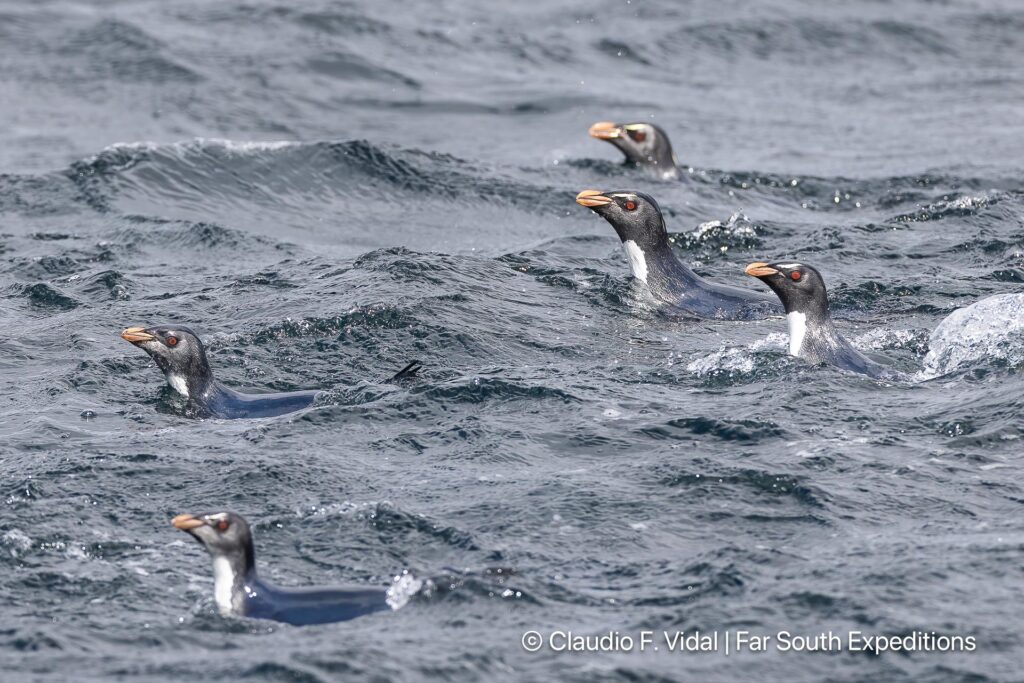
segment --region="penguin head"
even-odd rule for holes
[[[823,277],[814,267],[795,262],[775,263],[754,262],[748,265],[745,270],[746,274],[757,278],[766,284],[779,297],[787,313],[801,313],[812,318],[822,319],[828,316],[829,302]]]
[[[171,523],[176,528],[188,533],[207,549],[216,564],[218,560],[226,561],[234,574],[243,576],[254,568],[254,554],[251,530],[246,520],[238,514],[226,511],[203,514],[180,514],[173,518]]]
[[[607,220],[613,227],[623,243],[632,242],[647,253],[668,245],[668,234],[660,208],[655,200],[647,194],[634,191],[610,191],[584,190],[577,195],[575,202],[592,210]]]
[[[164,373],[170,386],[184,396],[188,397],[201,394],[212,377],[204,347],[196,334],[186,327],[163,325],[149,328],[137,327],[126,328],[121,334],[122,338],[147,352]]]
[[[660,127],[650,123],[635,123],[621,124],[610,122],[597,122],[590,127],[589,133],[592,137],[610,142],[622,152],[628,161],[638,166],[648,167],[668,173],[676,170],[677,162],[667,135]]]

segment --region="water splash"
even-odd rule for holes
[[[907,329],[898,329],[894,330],[879,328],[867,331],[850,339],[852,343],[857,349],[878,351],[883,350],[895,350],[908,349],[918,353],[923,353],[926,349],[927,335],[926,331]]]
[[[987,298],[954,312],[941,322],[931,334],[928,352],[924,359],[924,368],[918,376],[922,379],[929,379],[950,373],[983,358],[1000,361],[1008,365],[1017,365],[1024,362],[1024,294],[1004,294]]]
[[[745,347],[724,347],[715,352],[698,358],[690,362],[687,366],[687,371],[698,377],[702,377],[726,373],[730,375],[737,374],[743,375],[752,373],[756,370],[755,354],[762,350],[785,351],[788,346],[788,335],[783,333],[772,333],[763,339],[756,341]]]
[[[392,585],[387,590],[386,602],[393,610],[397,610],[405,606],[415,594],[416,594],[423,588],[424,582],[416,577],[406,569],[401,574],[394,577]]]

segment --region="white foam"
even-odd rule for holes
[[[165,143],[152,141],[118,142],[111,144],[104,148],[100,154],[95,154],[85,158],[85,163],[92,163],[98,160],[103,153],[123,151],[134,152],[158,152],[166,150],[178,153],[211,148],[218,148],[235,153],[246,153],[266,151],[273,151],[290,147],[303,145],[308,143],[293,141],[239,141],[217,138],[206,138],[198,137],[191,140],[180,141]]]
[[[935,202],[925,207],[919,207],[916,212],[902,217],[907,221],[912,221],[930,220],[951,211],[970,212],[977,212],[996,202],[1000,201],[1005,196],[1004,192],[995,189],[976,195],[965,195],[951,199],[945,198],[941,201]]]
[[[242,152],[276,150],[300,145],[305,143],[293,141],[241,141],[219,138],[209,138],[197,137],[192,139],[166,143],[150,141],[128,142],[119,142],[106,146],[103,151],[116,151],[120,150],[141,151],[156,151],[162,149],[190,149],[208,147],[218,147],[233,151]]]
[[[755,368],[755,358],[754,353],[763,349],[780,349],[785,348],[786,336],[780,333],[772,333],[765,338],[754,342],[746,347],[726,348],[704,355],[690,362],[687,366],[687,371],[697,376],[704,376],[719,372],[737,373],[741,374],[753,372]]]
[[[16,558],[32,547],[32,539],[26,534],[17,528],[6,531],[0,541],[3,545],[8,546],[11,556]]]
[[[272,151],[301,145],[306,143],[294,141],[238,141],[226,139],[214,138],[196,138],[190,143],[177,143],[186,145],[193,144],[202,147],[214,146],[221,147],[230,151],[237,152]]]
[[[698,358],[687,365],[687,371],[698,376],[704,376],[719,371],[746,373],[754,371],[754,359],[746,348],[723,348],[716,352]]]
[[[927,331],[904,329],[889,330],[882,328],[875,328],[861,334],[851,340],[854,347],[860,349],[880,350],[912,348],[919,344],[923,344],[924,338],[927,334]]]

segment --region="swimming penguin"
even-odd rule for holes
[[[247,521],[233,511],[198,515],[182,514],[172,518],[174,528],[187,532],[206,548],[213,560],[215,602],[222,615],[274,620],[294,625],[308,625],[344,621],[375,612],[398,608],[402,604],[385,588],[351,589],[316,588],[310,589],[283,589],[267,583],[259,578],[256,571],[252,535]]]
[[[770,264],[756,261],[745,268],[746,274],[759,279],[777,294],[784,306],[788,322],[790,342],[789,349],[790,354],[817,364],[830,364],[849,371],[868,375],[878,379],[901,379],[901,373],[870,360],[851,346],[849,342],[840,334],[831,318],[829,301],[824,281],[821,275],[815,268],[795,262]]]
[[[122,338],[147,352],[164,373],[170,387],[192,403],[202,416],[228,419],[273,417],[309,407],[321,392],[317,390],[261,394],[245,394],[226,387],[214,378],[206,356],[204,346],[195,333],[186,327],[163,325],[149,328],[133,327],[125,329],[121,334]],[[422,367],[415,360],[397,373],[391,381],[404,379],[415,375]]]
[[[636,191],[609,191],[584,190],[577,195],[575,202],[591,209],[604,218],[612,225],[621,240],[634,277],[643,282],[657,299],[701,318],[740,320],[758,319],[782,314],[783,307],[771,297],[760,293],[710,282],[701,278],[675,256],[669,243],[668,234],[660,208],[652,197]]]
[[[648,169],[663,178],[669,179],[679,177],[680,173],[677,160],[668,137],[664,130],[654,124],[642,123],[619,124],[611,122],[597,122],[590,127],[589,134],[595,138],[608,141],[625,154],[627,165]]]

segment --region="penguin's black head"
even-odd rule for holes
[[[254,567],[254,556],[252,536],[249,525],[244,518],[234,512],[218,512],[203,514],[180,514],[172,519],[172,526],[188,533],[205,547],[215,561],[220,558],[226,559],[235,571],[247,572]]]
[[[122,338],[147,352],[164,373],[170,386],[187,397],[201,394],[212,377],[203,345],[195,333],[186,327],[163,325],[149,328],[133,327],[125,329],[121,334]]]
[[[651,252],[668,245],[668,234],[660,208],[655,200],[647,194],[634,191],[608,191],[584,190],[577,195],[576,203],[589,208],[607,220],[613,227],[623,243],[632,242],[645,252]]]
[[[787,314],[796,312],[816,317],[827,316],[829,308],[828,297],[823,277],[814,267],[795,262],[771,263],[756,262],[747,266],[745,270],[746,274],[759,279],[777,294],[783,304]]]
[[[621,124],[609,122],[597,122],[590,127],[589,133],[592,137],[610,142],[624,153],[628,162],[666,173],[675,173],[677,162],[667,135],[660,127],[650,123],[637,123]]]

